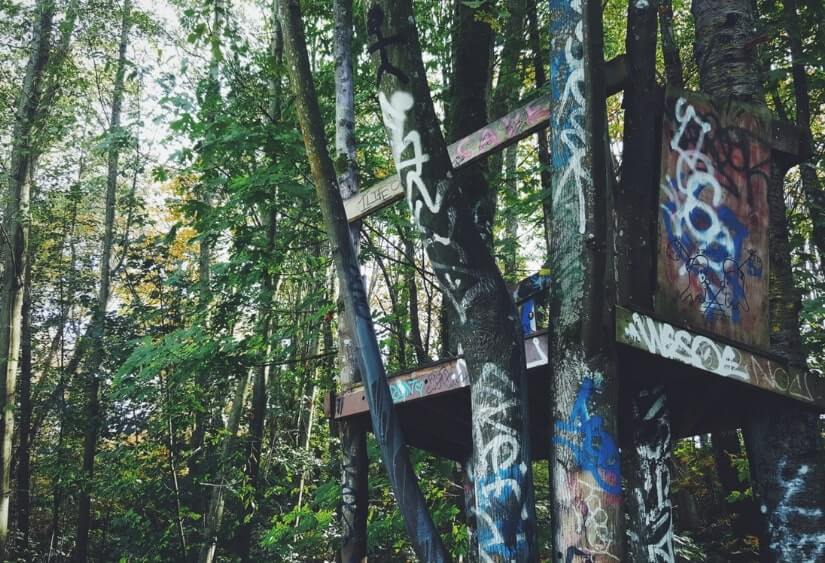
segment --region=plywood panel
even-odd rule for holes
[[[743,343],[768,349],[768,215],[767,192],[770,170],[772,124],[770,114],[748,105],[716,101],[694,94],[668,89],[665,102],[662,135],[662,158],[659,197],[657,280],[655,306],[656,314],[676,323],[712,332]]]

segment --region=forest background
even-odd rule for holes
[[[4,201],[14,197],[15,148],[27,138],[25,176],[30,185],[31,232],[23,281],[21,350],[11,450],[10,558],[61,560],[80,550],[98,561],[169,561],[195,558],[215,526],[218,559],[321,560],[335,552],[342,533],[335,514],[341,497],[339,437],[322,410],[324,397],[335,388],[338,310],[332,260],[273,27],[273,6],[264,2],[117,2],[76,0],[0,1],[0,160]],[[776,115],[811,127],[814,157],[787,175],[785,189],[795,282],[802,295],[801,330],[810,368],[825,370],[825,278],[821,266],[825,209],[806,190],[822,190],[825,131],[825,7],[820,1],[754,0],[759,19],[755,36],[768,104]],[[362,222],[360,245],[371,308],[388,373],[450,355],[437,282],[404,206],[392,206]],[[756,549],[753,531],[736,523],[750,496],[747,462],[734,432],[734,445],[722,450],[710,435],[677,442],[674,487],[678,552],[692,561],[734,556],[751,561]],[[490,183],[497,186],[494,251],[505,279],[512,284],[537,271],[546,258],[545,199],[537,142],[530,136],[487,165]],[[547,2],[462,2],[496,33],[487,104],[492,119],[534,93],[547,72]],[[375,70],[367,55],[366,4],[354,2],[357,158],[363,187],[395,172],[375,98]],[[449,126],[453,97],[455,0],[419,0],[414,3],[429,81],[439,115]],[[455,463],[413,450],[414,463],[437,526],[455,558],[468,555],[462,477]],[[369,558],[394,562],[412,554],[374,442],[369,439]],[[304,2],[307,44],[328,138],[334,139],[335,98],[332,3]],[[700,90],[689,1],[662,2],[661,15],[669,14],[686,89]],[[628,5],[620,0],[604,0],[605,59],[625,52]],[[621,93],[607,99],[613,166],[621,168],[623,121]],[[547,467],[535,464],[540,545],[549,545]],[[517,35],[521,44],[511,70],[503,73],[503,46]],[[28,80],[37,50],[47,49],[39,85]],[[26,95],[36,96],[28,133],[19,128]],[[809,109],[799,110],[799,67],[805,75]],[[665,57],[657,47],[658,82],[665,83]],[[516,6],[528,14],[521,27],[510,25]],[[11,217],[6,213],[3,235],[12,247]],[[796,26],[787,25],[791,5]]]

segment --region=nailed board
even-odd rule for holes
[[[712,338],[621,307],[616,307],[616,339],[619,343],[723,377],[769,391],[796,400],[825,409],[825,380],[805,370],[789,366],[785,363]]]
[[[513,111],[448,146],[448,153],[454,168],[459,168],[512,144],[549,125],[550,107],[550,95],[541,95]],[[386,207],[403,198],[404,192],[397,175],[385,179],[345,200],[344,205],[348,221],[353,222]],[[627,61],[623,55],[606,62],[604,69],[607,94],[611,95],[621,90],[628,75]]]
[[[405,373],[387,378],[393,403],[399,404],[440,395],[465,388],[469,388],[470,380],[465,361],[461,358],[446,360]],[[363,386],[359,386],[335,396],[331,406],[332,410],[331,415],[337,419],[365,413],[369,411]],[[547,331],[535,333],[525,339],[525,350],[527,370],[548,365],[548,342]]]
[[[770,171],[772,120],[767,111],[736,103],[721,103],[695,94],[669,89],[665,100],[662,134],[662,152],[658,215],[657,283],[655,309],[657,315],[676,323],[715,333],[738,342],[767,349],[769,344],[768,307],[768,214],[767,193]]]

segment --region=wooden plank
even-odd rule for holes
[[[808,371],[787,364],[779,360],[668,323],[621,307],[616,307],[616,338],[619,343],[723,377],[775,393],[825,410],[825,380]]]
[[[390,393],[395,404],[401,404],[426,398],[441,395],[469,387],[470,381],[466,365],[463,358],[446,360],[389,378]],[[338,419],[365,413],[369,411],[363,385],[334,396],[326,408],[332,407],[333,411],[331,415]],[[536,333],[525,339],[525,349],[528,370],[547,365],[548,359],[547,348],[548,344],[547,331]],[[330,415],[329,409],[326,414]]]
[[[550,95],[541,95],[510,113],[448,146],[448,152],[454,168],[459,168],[504,148],[549,125],[550,107]],[[373,213],[403,198],[404,191],[396,175],[383,180],[344,201],[346,213],[349,222],[355,221]],[[606,63],[605,67],[608,95],[621,91],[628,76],[628,70],[625,56],[621,55]]]
[[[654,310],[662,318],[710,332],[767,350],[769,342],[768,311],[768,183],[771,172],[771,115],[766,110],[737,102],[715,100],[706,96],[669,88],[665,96],[659,200],[657,285]]]

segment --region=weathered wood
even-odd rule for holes
[[[442,361],[390,377],[388,381],[393,402],[397,404],[415,401],[452,392],[469,387],[470,381],[466,365],[461,357]],[[368,408],[363,387],[359,386],[335,396],[333,400],[328,399],[325,405],[327,415],[339,419],[350,417],[368,412]],[[548,336],[546,331],[536,333],[525,339],[525,352],[528,369],[546,366],[548,362]]]
[[[659,320],[644,314],[617,306],[616,313],[616,337],[618,342],[701,370],[705,372],[757,387],[825,410],[825,380],[807,371],[791,366],[777,358],[773,358],[718,339]]]
[[[658,285],[655,296],[655,311],[665,319],[705,330],[751,345],[766,349],[768,345],[768,213],[767,190],[771,167],[771,116],[765,109],[737,102],[721,102],[704,96],[668,88],[662,130],[662,159],[659,198]]]
[[[501,150],[525,137],[548,126],[550,107],[550,94],[539,96],[497,120],[451,144],[447,148],[453,167],[457,168],[467,165],[496,151]],[[396,174],[385,179],[344,201],[348,221],[353,222],[392,204],[404,197],[404,190]],[[627,65],[624,56],[619,56],[608,62],[605,66],[608,94],[621,91],[628,76]]]

